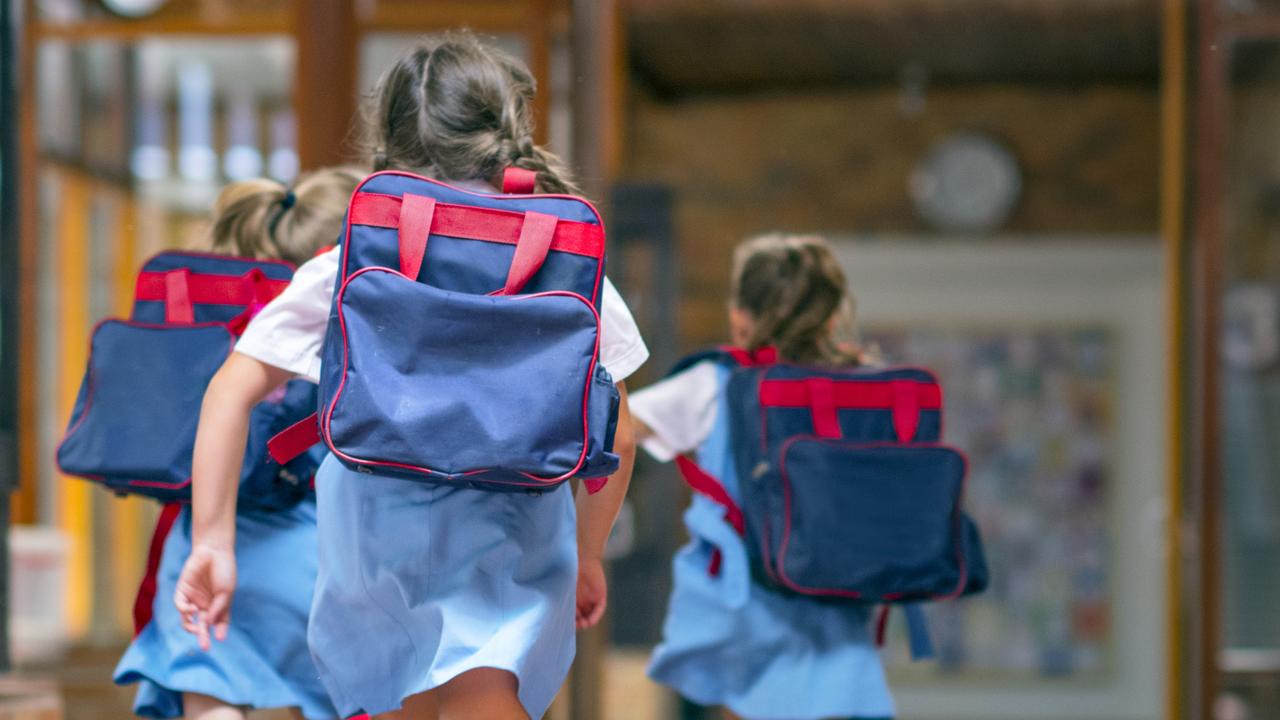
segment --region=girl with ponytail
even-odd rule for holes
[[[330,455],[317,473],[319,568],[308,639],[321,678],[343,716],[363,712],[386,718],[541,718],[565,679],[574,653],[574,629],[597,624],[607,604],[602,559],[607,537],[626,491],[634,452],[624,391],[615,444],[622,466],[599,494],[574,496],[571,484],[538,494],[489,492],[351,472]],[[513,166],[536,171],[539,192],[578,193],[577,187],[557,157],[532,142],[533,77],[522,63],[466,34],[453,34],[410,52],[387,71],[364,113],[364,139],[373,169],[416,173],[476,192],[495,193],[504,169]],[[174,602],[206,648],[227,636],[237,619],[227,613],[235,582],[234,484],[248,408],[292,375],[319,378],[321,352],[340,256],[331,251],[303,265],[289,288],[256,316],[205,395],[195,452],[194,551],[184,570]],[[619,384],[645,361],[648,353],[625,302],[606,278],[601,305],[600,361]]]
[[[858,606],[831,603],[801,595],[778,593],[752,581],[744,539],[725,517],[724,507],[697,493],[684,518],[692,540],[675,556],[673,588],[660,644],[655,648],[648,674],[695,704],[724,707],[738,717],[754,719],[890,718],[895,711],[878,654],[868,634],[868,610]],[[780,361],[827,366],[853,366],[863,362],[858,349],[837,340],[840,329],[851,322],[852,306],[844,275],[828,245],[820,237],[771,234],[744,242],[734,253],[729,306],[731,343],[751,352],[773,347]],[[717,477],[736,501],[741,480],[734,470],[726,393],[729,369],[708,359],[634,394],[631,407],[642,446],[657,459],[667,462],[684,453],[697,453],[698,463]]]
[[[154,718],[192,717],[201,720],[243,720],[246,709],[290,707],[296,716],[316,720],[338,718],[306,648],[306,627],[317,570],[316,504],[313,496],[286,510],[234,509],[232,518],[240,585],[244,591],[232,608],[237,623],[222,643],[207,653],[199,652],[196,639],[183,630],[183,621],[172,602],[181,568],[193,552],[191,507],[183,507],[163,541],[150,620],[139,632],[114,671],[117,684],[139,684],[133,710],[140,716]],[[229,184],[215,201],[211,230],[200,248],[221,254],[301,264],[334,241],[340,230],[348,198],[363,175],[347,168],[320,170],[303,177],[290,187],[266,178]]]

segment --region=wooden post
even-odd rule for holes
[[[295,99],[298,156],[302,170],[310,170],[351,160],[355,155],[353,142],[357,102],[357,30],[354,0],[295,0],[295,36],[297,45]]]
[[[18,486],[20,464],[17,449],[19,418],[18,390],[19,382],[17,348],[19,337],[19,307],[21,272],[13,261],[0,263],[0,673],[9,671],[9,581],[8,542],[10,493]],[[13,14],[13,2],[0,3],[0,252],[6,258],[18,258],[20,254],[20,237],[17,226],[19,217],[16,179],[20,176],[17,153],[17,115],[14,102],[16,95],[14,64],[16,56],[13,40],[16,31]]]
[[[1219,687],[1218,653],[1221,645],[1221,627],[1222,477],[1219,353],[1225,252],[1223,212],[1227,137],[1227,89],[1232,38],[1221,31],[1220,4],[1215,0],[1199,0],[1196,5],[1197,35],[1193,205],[1194,229],[1192,253],[1193,293],[1192,297],[1193,347],[1193,416],[1199,419],[1192,452],[1196,483],[1193,512],[1198,520],[1199,553],[1195,560],[1195,587],[1199,587],[1199,613],[1196,619],[1194,657],[1198,660],[1199,678],[1192,688],[1195,717],[1210,718]]]
[[[573,0],[571,8],[571,66],[576,80],[573,96],[573,162],[587,196],[600,200],[605,198],[617,170],[621,89],[618,82],[622,60],[619,17],[615,0]],[[569,680],[571,715],[574,720],[597,720],[603,717],[603,691],[608,645],[608,626],[610,618],[607,614],[601,624],[589,631],[579,633],[577,655]]]
[[[615,0],[573,0],[571,40],[572,50],[572,68],[576,79],[573,98],[574,131],[573,146],[573,162],[588,196],[603,198],[619,167],[621,138],[621,106],[624,89],[622,85],[624,57],[620,19]]]
[[[37,519],[37,471],[38,438],[36,395],[39,382],[53,382],[49,376],[39,379],[36,359],[38,318],[34,312],[20,313],[18,325],[17,361],[19,377],[28,379],[18,385],[18,410],[20,423],[17,437],[19,462],[18,488],[11,517],[16,523],[34,523]],[[18,191],[18,221],[19,225],[18,258],[21,280],[17,289],[19,308],[35,308],[37,300],[35,281],[38,269],[38,198],[36,104],[35,92],[27,91],[19,96],[18,139],[18,165],[21,169]],[[33,0],[23,0],[20,17],[28,21],[22,22],[18,67],[18,86],[29,89],[35,87],[35,35],[30,19],[35,11]]]
[[[1185,323],[1187,300],[1184,243],[1187,182],[1186,170],[1187,54],[1187,6],[1185,0],[1164,0],[1162,11],[1162,35],[1160,85],[1161,120],[1160,183],[1160,231],[1165,250],[1166,324],[1168,335],[1168,407],[1166,430],[1169,439],[1167,485],[1166,571],[1168,575],[1166,678],[1166,718],[1173,720],[1183,717],[1186,705],[1185,664],[1188,658],[1183,640],[1185,596],[1189,589],[1183,583],[1183,507],[1186,418],[1184,407],[1184,379],[1181,360],[1188,346]]]

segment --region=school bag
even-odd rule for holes
[[[289,263],[169,250],[147,260],[137,278],[131,318],[104,320],[92,331],[88,364],[65,435],[57,448],[57,462],[63,473],[94,481],[119,494],[139,495],[166,503],[190,501],[192,452],[204,391],[254,313],[286,288],[294,271]],[[315,455],[302,455],[285,465],[274,462],[265,450],[269,438],[314,410],[316,391],[313,383],[294,379],[252,411],[238,501],[243,508],[276,509],[290,507],[307,495],[317,463]]]
[[[570,195],[533,195],[533,173],[514,169],[506,171],[503,195],[471,192],[407,172],[389,171],[372,174],[354,192],[347,212],[339,271],[323,349],[318,420],[300,423],[271,442],[274,457],[285,460],[321,438],[340,462],[354,471],[488,490],[539,492],[579,476],[595,491],[619,467],[612,448],[619,398],[612,379],[599,361],[600,305],[604,278],[605,236],[600,216],[588,201]]]
[[[771,590],[832,601],[902,605],[907,610],[914,657],[931,655],[919,602],[951,599],[983,591],[988,583],[987,567],[977,527],[961,508],[968,461],[960,451],[942,443],[942,391],[933,373],[919,367],[829,368],[779,362],[771,347],[751,352],[736,348],[720,348],[690,356],[679,363],[673,373],[709,359],[731,369],[726,389],[731,446],[742,502],[735,501],[722,484],[688,457],[678,458],[681,473],[692,488],[726,507],[726,518],[743,535],[754,579]],[[880,636],[888,613],[881,612]]]

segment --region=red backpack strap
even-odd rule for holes
[[[741,509],[736,502],[728,493],[721,482],[688,456],[681,455],[676,458],[677,465],[685,482],[695,491],[709,498],[725,508],[725,518],[741,536],[745,533],[745,519]]]
[[[310,448],[321,441],[318,414],[314,413],[295,423],[274,436],[268,441],[267,448],[270,455],[278,464],[284,465],[305,453]]]
[[[190,272],[187,268],[181,268],[164,273],[164,287],[165,319],[166,323],[179,324],[189,324],[194,322],[194,313],[189,284]]]
[[[739,535],[745,535],[745,518],[740,507],[728,493],[721,482],[688,456],[682,455],[676,458],[677,466],[685,482],[696,492],[709,498],[725,508],[725,518]],[[722,565],[723,557],[719,548],[714,548],[707,572],[714,577],[719,575]]]
[[[135,600],[133,611],[135,637],[139,635],[152,618],[157,586],[157,577],[165,541],[181,511],[181,505],[177,503],[163,505],[150,545],[146,570]]]
[[[533,194],[536,188],[537,172],[517,167],[508,167],[503,171],[502,192],[508,194]]]

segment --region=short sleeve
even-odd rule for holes
[[[236,351],[270,365],[284,369],[316,382],[320,379],[321,349],[328,321],[328,314],[340,260],[340,248],[335,248],[316,257],[299,267],[288,287],[258,313],[248,325],[236,346]]]
[[[649,352],[632,315],[624,300],[610,280],[606,276],[601,301],[601,337],[600,360],[615,382],[620,382],[635,372],[649,358]]]
[[[702,362],[675,375],[629,395],[629,407],[632,414],[653,433],[640,443],[658,461],[670,461],[677,455],[693,450],[703,443],[713,430],[716,421],[719,380],[717,366],[712,362]]]

